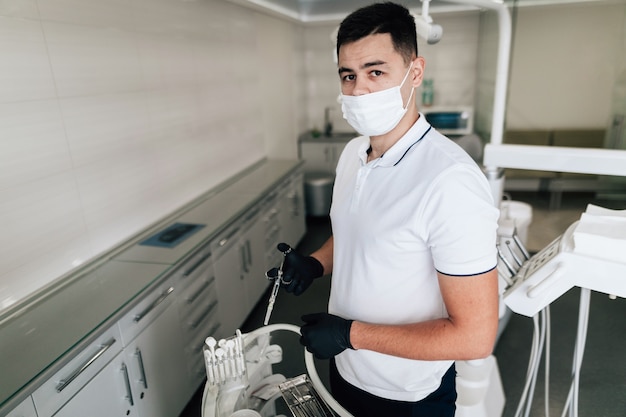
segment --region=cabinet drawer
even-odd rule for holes
[[[212,254],[210,244],[208,244],[183,263],[177,270],[175,274],[177,278],[176,289],[178,293],[185,290],[189,285],[199,278],[208,275],[213,275],[212,266]]]
[[[47,417],[52,415],[81,389],[122,350],[121,336],[116,325],[105,332],[94,342],[77,355],[65,366],[33,393],[32,397],[39,417]]]
[[[199,337],[198,334],[201,336],[209,325],[206,323],[213,323],[211,322],[219,323],[218,299],[214,299],[198,305],[197,305],[182,322],[182,328],[184,340],[186,344],[195,338]]]
[[[242,226],[241,221],[237,221],[234,225],[232,225],[225,230],[221,233],[212,241],[210,245],[214,260],[214,261],[218,259],[231,247],[236,244],[242,232]]]
[[[215,280],[215,275],[211,275],[207,277],[202,277],[189,284],[186,288],[177,294],[177,300],[179,312],[182,321],[188,320],[191,312],[199,306],[206,306],[217,300],[217,296]]]
[[[146,296],[118,321],[123,344],[125,347],[139,334],[173,302],[174,283],[174,278],[171,277],[162,283],[154,290],[150,294]]]

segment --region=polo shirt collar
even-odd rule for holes
[[[420,116],[414,125],[407,131],[403,137],[399,140],[379,158],[375,162],[374,160],[376,166],[387,167],[391,167],[396,165],[401,162],[406,153],[426,135],[431,128],[424,115],[420,112]],[[370,148],[370,144],[369,140],[360,146],[358,153],[359,153],[359,157],[364,164],[367,164],[367,155]]]

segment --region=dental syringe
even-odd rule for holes
[[[270,296],[264,320],[264,325],[268,325],[279,290],[281,284],[288,284],[289,282],[283,281],[283,269],[285,258],[292,250],[290,246],[284,243],[279,243],[277,249],[283,253],[283,259],[279,268],[273,268],[269,271],[266,274],[267,279],[271,280],[274,282]]]

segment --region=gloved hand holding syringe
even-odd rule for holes
[[[278,246],[278,250],[282,252],[284,257],[279,268],[273,268],[266,272],[266,276],[268,280],[273,280],[274,282],[270,296],[266,313],[264,320],[264,325],[268,325],[269,321],[278,293],[281,284],[289,284],[289,281],[285,282],[283,279],[283,269],[286,257],[292,250],[290,246],[284,243],[280,243]]]
[[[311,256],[304,256],[294,250],[286,243],[278,243],[277,248],[284,256],[279,268],[273,268],[266,272],[266,277],[274,282],[270,296],[264,322],[264,326],[268,324],[280,286],[284,285],[286,291],[295,295],[300,295],[308,288],[315,278],[322,277],[324,270],[322,264],[315,258]]]

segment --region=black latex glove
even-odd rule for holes
[[[300,343],[318,359],[329,359],[349,348],[353,349],[350,340],[350,330],[353,321],[326,313],[316,313],[302,316],[302,320],[306,323],[301,328],[301,334]]]
[[[283,274],[282,279],[286,283],[282,285],[286,291],[298,295],[302,294],[311,284],[315,278],[323,276],[323,266],[316,258],[309,256],[304,256],[292,249],[285,256],[283,264]],[[286,252],[290,247],[284,243],[279,243],[277,247],[281,252]],[[273,269],[267,272],[268,276],[275,276],[277,275],[274,267]]]

